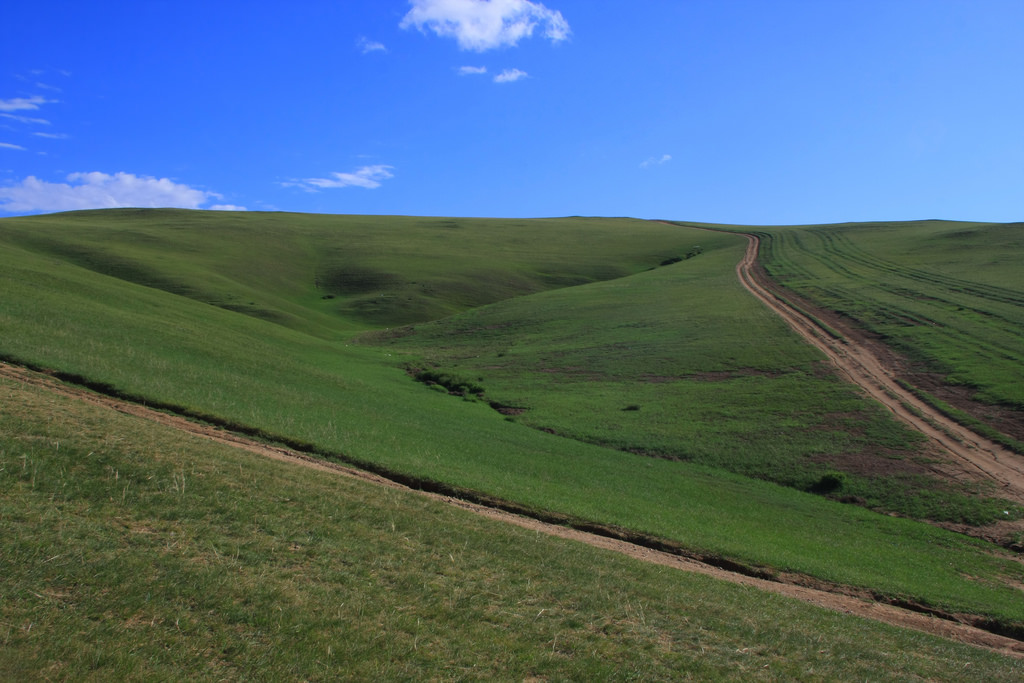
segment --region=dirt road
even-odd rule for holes
[[[798,309],[775,288],[771,288],[767,278],[757,266],[759,239],[754,235],[747,235],[749,242],[744,256],[736,268],[739,279],[746,288],[775,312],[796,332],[820,349],[847,378],[889,409],[899,419],[925,435],[960,464],[967,476],[991,481],[999,487],[998,496],[1024,504],[1024,458],[981,436],[943,415],[898,384],[893,370],[886,367],[867,345],[854,343],[849,339],[835,337],[815,320]]]
[[[532,518],[446,496],[413,489],[383,477],[288,449],[263,443],[235,433],[94,392],[21,367],[0,363],[0,376],[37,386],[66,396],[159,423],[265,457],[397,489],[403,489],[502,522],[621,553],[646,562],[702,574],[798,599],[818,606],[940,636],[1024,659],[1024,642],[994,634],[971,625],[972,616],[933,615],[872,600],[861,592],[840,586],[827,586],[806,576],[781,576],[773,580],[752,577],[708,564],[697,559],[650,548],[598,534],[540,521]],[[838,339],[775,292],[756,266],[758,238],[749,234],[747,251],[735,270],[743,285],[787,322],[798,333],[823,351],[842,373],[891,410],[900,419],[931,438],[978,477],[995,481],[1002,489],[1002,495],[1024,503],[1024,460],[942,416],[897,385],[891,372],[866,347]]]
[[[775,580],[757,578],[719,568],[692,558],[657,550],[606,536],[548,523],[524,516],[442,495],[416,490],[377,475],[317,458],[286,448],[270,445],[221,429],[64,383],[48,375],[0,362],[0,377],[36,386],[68,397],[155,422],[185,432],[280,461],[391,488],[406,490],[501,522],[620,553],[638,560],[685,571],[699,573],[737,584],[749,586],[796,599],[828,609],[920,631],[980,647],[1018,658],[1024,658],[1024,642],[992,633],[972,625],[972,617],[947,615],[941,617],[875,601],[868,596],[840,586],[814,587],[818,582],[804,576],[782,576]]]

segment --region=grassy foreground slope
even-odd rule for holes
[[[785,598],[641,563],[608,552],[502,525],[408,494],[254,456],[118,413],[0,379],[0,574],[0,678],[7,680],[397,680],[534,679],[563,680],[822,680],[1020,680],[1022,662],[954,643],[814,608]]]
[[[402,239],[372,232],[362,218],[257,215],[250,240],[238,216],[158,211],[132,212],[92,213],[0,221],[0,355],[82,377],[116,392],[311,445],[323,453],[516,502],[529,508],[659,536],[698,552],[722,556],[775,571],[795,571],[956,612],[982,614],[1015,629],[1024,626],[1024,602],[1015,586],[1024,580],[1022,566],[993,546],[920,524],[881,515],[698,464],[631,453],[543,432],[507,419],[483,403],[464,401],[411,381],[394,350],[347,343],[350,335],[371,325],[351,302],[373,300],[373,294],[322,293],[315,255],[330,253],[330,246],[374,240],[381,259],[389,244],[403,255]],[[644,222],[624,233],[634,221],[481,222],[479,230],[497,245],[527,238],[535,244],[519,247],[516,270],[533,274],[532,288],[566,284],[564,273],[634,273],[616,280],[526,296],[538,306],[504,321],[535,319],[551,327],[530,344],[536,349],[551,344],[552,314],[562,296],[594,296],[592,307],[629,306],[606,298],[610,291],[686,285],[692,310],[743,305],[739,289],[704,290],[690,272],[709,277],[738,260],[742,239]],[[777,378],[770,359],[766,377],[721,382],[722,405],[758,404],[767,394],[782,402],[816,378],[812,357],[792,339],[774,336],[780,327],[766,316],[735,332],[737,340],[702,360],[710,371],[740,370],[764,348],[797,362]],[[476,264],[464,255],[434,263],[445,250],[440,247],[428,258],[406,253],[399,265],[416,272],[418,288],[426,271],[472,285]],[[812,390],[870,418],[868,410],[824,380]],[[662,326],[630,333],[635,343],[672,341],[672,332]],[[424,249],[431,235],[427,219],[407,219],[412,241]],[[311,245],[306,267],[287,262],[290,243]],[[134,246],[139,230],[175,245],[149,250]],[[278,310],[278,316],[223,304],[232,290],[261,311]],[[539,250],[547,234],[566,230],[550,240],[563,264],[554,269],[555,256]],[[668,266],[647,270],[699,246],[702,253]],[[804,427],[769,414],[763,418],[797,432]],[[294,275],[262,277],[278,259],[277,269]],[[606,330],[583,330],[583,337],[609,338]],[[759,445],[756,431],[736,451]],[[692,353],[676,347],[667,363]],[[565,343],[559,352],[576,353],[579,343]],[[436,219],[436,230],[457,230]],[[768,331],[753,342],[744,334]],[[174,236],[181,223],[187,239]],[[730,359],[745,343],[750,350]],[[601,369],[616,364],[610,355]],[[266,238],[266,254],[256,247]]]

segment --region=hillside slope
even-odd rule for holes
[[[862,485],[851,475],[839,488],[813,494],[804,490],[826,479],[818,456],[855,455],[883,442],[892,458],[915,462],[914,440],[824,368],[823,361],[742,290],[731,270],[743,253],[744,238],[640,221],[575,219],[496,221],[112,211],[0,220],[0,356],[137,401],[304,448],[308,451],[469,498],[495,500],[539,516],[650,537],[701,555],[723,558],[761,573],[792,572],[947,611],[982,614],[1010,632],[1024,628],[1024,602],[1014,587],[1024,580],[1019,563],[992,545],[838,502],[846,485]],[[337,257],[327,243],[365,254],[375,272],[403,273],[403,286],[431,285],[435,303],[460,313],[413,326],[387,326],[353,305],[377,298],[391,322],[408,322],[405,310],[387,303],[389,290],[327,292],[318,276]],[[910,500],[926,518],[934,509],[978,522],[1022,512],[984,492],[949,490],[912,478],[871,483],[880,501]],[[441,364],[446,354],[472,371],[464,380],[483,383],[485,400],[416,382],[405,366],[420,354]],[[789,488],[760,481],[767,465]],[[495,339],[514,342],[512,350],[495,347]]]
[[[0,243],[126,281],[161,290],[329,338],[337,338],[355,330],[425,321],[499,300],[554,288],[620,277],[658,264],[692,248],[693,236],[668,226],[632,219],[583,218],[524,220],[335,216],[271,213],[233,213],[174,210],[121,209],[2,219]]]
[[[1019,680],[1021,660],[813,607],[778,596],[633,561],[609,552],[493,522],[412,494],[262,458],[111,410],[0,378],[0,573],[0,678],[6,680],[79,679],[128,680],[379,679],[537,678],[605,680],[678,680],[681,675],[720,680],[791,677],[956,680],[966,676],[995,681]]]

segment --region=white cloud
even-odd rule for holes
[[[248,211],[247,207],[228,204],[217,204],[209,207],[209,210],[218,211]]]
[[[5,113],[0,113],[0,117],[10,119],[20,123],[31,124],[50,125],[50,121],[43,119],[23,116]]]
[[[116,173],[112,175],[100,172],[68,174],[66,183],[50,183],[31,176],[12,186],[0,187],[0,211],[13,213],[62,211],[105,208],[138,207],[148,208],[169,207],[195,209],[214,198],[221,198],[215,193],[195,189],[168,179],[139,176],[129,173]]]
[[[322,189],[333,189],[349,187],[361,187],[367,189],[374,189],[380,186],[382,181],[394,177],[391,172],[392,166],[386,165],[363,166],[352,173],[333,172],[330,178],[309,178],[286,183],[283,185],[300,187],[312,192]]]
[[[387,53],[388,51],[385,45],[380,42],[372,41],[365,37],[360,37],[357,42],[357,44],[363,55],[368,54],[372,52],[379,51]]]
[[[514,82],[524,78],[528,77],[528,73],[517,69],[506,69],[497,75],[493,79],[495,83],[503,83]]]
[[[458,69],[459,75],[478,75],[487,73],[487,67],[463,66]]]
[[[36,111],[44,104],[55,102],[55,100],[49,100],[40,96],[24,97],[0,100],[0,120],[12,121],[16,123],[29,126],[50,125],[50,121],[42,118],[27,116],[9,112]],[[20,150],[26,150],[25,146],[9,143],[0,143],[0,148]],[[41,133],[31,133],[41,137],[58,137],[57,135]],[[15,126],[5,123],[3,127],[10,130],[18,130]]]
[[[32,135],[35,136],[50,139],[67,139],[69,136],[65,134],[45,133],[41,132],[33,132]]]
[[[439,36],[455,38],[461,49],[480,52],[504,46],[514,46],[522,39],[531,36],[539,25],[543,36],[554,42],[566,40],[570,33],[570,27],[560,12],[548,9],[544,5],[526,0],[410,0],[412,8],[401,21],[400,26],[405,29],[414,27],[422,31],[429,29]]]
[[[38,110],[40,105],[52,102],[40,96],[35,96],[28,98],[15,98],[7,100],[0,100],[0,111],[8,112],[12,111],[33,110]]]
[[[647,168],[651,166],[658,165],[662,165],[672,160],[672,156],[668,154],[665,154],[660,157],[652,157],[646,160],[640,164],[641,168]]]

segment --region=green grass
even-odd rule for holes
[[[0,379],[0,640],[0,678],[7,680],[637,680],[1020,680],[1021,662],[941,639],[823,610],[756,590],[629,560],[622,556],[493,522],[420,497],[261,458],[114,412]]]
[[[1014,627],[1024,625],[1024,601],[1013,585],[1024,580],[1021,566],[993,545],[723,471],[726,459],[678,453],[686,462],[621,452],[608,436],[586,437],[601,423],[588,412],[613,407],[624,432],[645,433],[628,419],[657,417],[658,379],[668,376],[679,394],[677,416],[713,400],[714,411],[691,419],[720,440],[746,468],[765,460],[797,477],[805,449],[856,450],[859,439],[904,444],[906,433],[879,420],[877,412],[820,371],[820,361],[739,289],[731,275],[741,240],[660,224],[622,220],[480,221],[255,215],[250,236],[241,217],[159,211],[101,212],[0,221],[0,355],[85,378],[115,392],[289,440],[369,467],[503,499],[551,516],[615,526],[666,539],[692,551],[778,571],[794,571],[954,611],[980,613]],[[530,427],[528,414],[508,420],[481,401],[465,401],[425,387],[406,374],[398,347],[355,344],[351,335],[369,329],[371,316],[352,302],[374,300],[373,292],[324,294],[316,273],[346,248],[379,259],[395,251],[393,272],[403,272],[403,287],[431,283],[446,308],[467,310],[481,301],[497,302],[429,329],[455,329],[478,316],[493,345],[518,340],[504,355],[520,363],[515,371],[542,389],[552,367],[601,373],[566,401],[540,402],[562,389],[568,373],[532,398],[555,419],[572,410],[581,433],[561,437]],[[467,253],[491,254],[490,270],[529,274],[529,286],[497,290]],[[512,375],[504,389],[498,380],[481,382],[488,394],[517,399]],[[644,367],[652,374],[630,393],[615,385]],[[459,293],[478,287],[475,301],[460,301],[442,283],[458,282]],[[727,425],[750,406],[764,405],[750,424]],[[652,448],[671,448],[672,433],[651,431]],[[702,253],[665,267],[657,265],[698,245]],[[388,317],[409,324],[405,309],[390,307]],[[263,314],[225,303],[251,301]],[[151,249],[139,233],[169,243]],[[481,331],[467,348],[487,340]],[[831,414],[822,426],[821,402]]]
[[[428,320],[505,298],[553,288],[619,277],[647,268],[693,247],[689,238],[670,226],[632,219],[586,218],[520,220],[498,219],[447,219],[389,216],[329,216],[277,213],[218,213],[177,210],[128,210],[92,211],[3,219],[0,237],[4,244],[134,283],[180,295],[335,340],[359,330]]]
[[[996,224],[923,221],[910,223],[846,224],[792,228],[760,229],[766,240],[762,249],[765,266],[775,279],[822,305],[851,317],[921,364],[924,369],[944,375],[950,383],[971,387],[977,400],[1024,411],[1024,383],[1020,379],[1024,361],[1024,271],[1019,264],[1024,246],[1023,224]]]
[[[924,468],[914,464],[924,439],[897,422],[881,407],[866,401],[761,303],[744,292],[733,271],[746,241],[733,235],[698,233],[706,252],[681,263],[621,279],[512,299],[425,324],[367,338],[407,357],[410,365],[434,367],[484,388],[487,400],[511,408],[517,422],[586,442],[657,457],[704,464],[806,490],[818,490],[821,477],[836,469],[848,472],[843,488],[829,492],[836,497],[856,497],[871,506],[919,518],[980,524],[1004,517],[1005,502],[981,499],[935,482]]]

